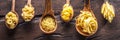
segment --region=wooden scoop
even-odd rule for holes
[[[19,17],[16,11],[15,10],[15,0],[12,0],[12,7],[10,12],[14,13],[17,17],[17,22],[15,24],[14,28],[10,28],[10,27],[5,21],[6,26],[10,29],[14,29],[17,25],[18,23]],[[5,20],[6,22],[7,18],[5,18]],[[6,16],[7,16],[7,15],[6,14]]]
[[[84,36],[90,36],[96,33],[96,32],[98,28],[98,23],[97,25],[96,23],[97,26],[94,27],[96,27],[95,31],[91,34],[88,34],[84,32],[83,31],[82,27],[81,29],[80,26],[77,25],[78,23],[77,22],[79,21],[76,21],[76,30],[79,31],[77,32]],[[91,12],[92,16],[95,18],[96,22],[97,20],[93,12],[90,7],[90,0],[84,0],[84,9],[81,11],[86,11]],[[88,26],[87,25],[87,27],[88,27]]]
[[[23,20],[24,18],[25,22],[27,22],[31,21],[34,16],[34,8],[31,3],[31,0],[28,0],[27,4],[25,6],[22,10],[22,15],[21,13]]]
[[[66,4],[63,5],[63,9],[61,13],[61,17],[64,22],[69,22],[73,17],[74,13],[73,8],[70,4],[70,0],[66,0]]]
[[[31,0],[28,0],[27,5],[32,5],[31,2]]]
[[[57,28],[57,22],[55,18],[54,13],[52,9],[52,3],[51,2],[53,1],[49,0],[45,0],[45,10],[40,20],[39,27],[40,25],[40,28],[44,33],[49,34],[54,32]],[[55,29],[51,31],[49,31],[49,32],[44,30],[42,27],[42,23],[41,23],[44,18],[46,17],[49,16],[53,18],[55,22]]]

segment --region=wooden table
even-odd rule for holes
[[[35,8],[35,16],[31,22],[24,22],[24,21],[21,17],[22,9],[27,2],[27,0],[16,0],[16,11],[19,15],[20,18],[19,23],[15,29],[13,30],[9,30],[5,25],[5,17],[6,13],[10,11],[11,9],[11,1],[13,0],[0,0],[0,40],[120,40],[120,20],[119,22],[120,18],[120,0],[110,0],[110,2],[114,5],[115,9],[115,12],[116,16],[112,22],[113,23],[110,23],[104,19],[100,11],[101,11],[101,5],[102,5],[104,1],[102,0],[91,0],[91,7],[98,21],[98,25],[99,27],[97,33],[94,35],[89,37],[85,37],[78,33],[75,28],[75,17],[79,15],[80,14],[80,10],[84,9],[83,8],[83,0],[71,0],[71,5],[73,6],[74,10],[74,14],[75,14],[73,18],[69,23],[65,23],[61,20],[60,15],[62,8],[62,7],[65,3],[65,0],[52,0],[52,7],[54,11],[55,15],[56,18],[58,22],[57,25],[58,23],[58,27],[57,29],[53,34],[47,35],[42,32],[39,27],[39,19],[40,19],[42,14],[44,11],[45,5],[45,1],[43,0],[32,0],[32,4]]]

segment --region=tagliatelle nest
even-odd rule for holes
[[[80,32],[83,34],[90,35],[94,34],[96,31],[98,26],[97,21],[94,16],[93,16],[91,12],[87,11],[81,11],[81,13],[76,20],[76,24],[79,31]]]
[[[45,31],[49,32],[54,30],[56,26],[56,24],[55,19],[50,16],[47,16],[43,18],[41,22],[42,29]]]
[[[8,27],[8,28],[13,29],[15,28],[18,22],[18,18],[16,14],[14,13],[16,12],[7,12],[9,13],[5,16],[6,24]]]
[[[35,13],[34,9],[35,8],[31,6],[33,5],[25,5],[25,6],[22,10],[22,14],[21,14],[24,20],[27,21],[31,21],[31,20],[34,16],[34,11]]]
[[[102,5],[101,12],[103,15],[105,19],[106,19],[111,23],[113,19],[115,16],[114,7],[107,2],[109,1],[107,1]]]
[[[71,5],[69,4],[65,4],[63,7],[63,9],[61,13],[61,18],[66,22],[70,21],[72,19],[73,15],[73,9]]]

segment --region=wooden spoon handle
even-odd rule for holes
[[[70,4],[70,0],[66,0],[66,3],[69,4]]]
[[[15,0],[12,0],[12,11],[15,11]]]
[[[51,1],[52,2],[51,0],[45,0],[45,12],[48,12],[52,10],[52,6],[50,5],[52,5]]]
[[[84,10],[90,10],[90,0],[84,0]]]
[[[109,0],[104,0],[104,2],[107,2]]]
[[[31,5],[31,0],[28,0],[27,4],[30,5]]]

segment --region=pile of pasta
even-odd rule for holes
[[[104,2],[106,3],[103,3],[101,10],[101,12],[103,15],[105,19],[106,19],[111,23],[113,19],[115,16],[114,7],[108,3],[108,1]]]
[[[76,20],[77,23],[76,23],[79,30],[84,33],[90,35],[95,33],[97,29],[98,26],[97,21],[94,16],[93,16],[91,12],[87,11],[81,11],[81,13]]]
[[[63,7],[63,9],[61,13],[61,18],[66,22],[70,21],[72,19],[73,15],[73,9],[71,5],[66,3]]]
[[[31,20],[34,16],[34,11],[35,13],[34,8],[32,5],[25,5],[25,6],[22,10],[22,14],[21,14],[24,20],[27,21],[31,21]]]
[[[16,14],[14,13],[16,12],[8,12],[8,13],[5,17],[6,23],[8,27],[8,28],[13,29],[15,28],[18,22],[18,18]]]
[[[44,30],[48,32],[53,31],[55,29],[56,25],[55,19],[50,16],[47,16],[43,18],[41,22],[42,28]]]

